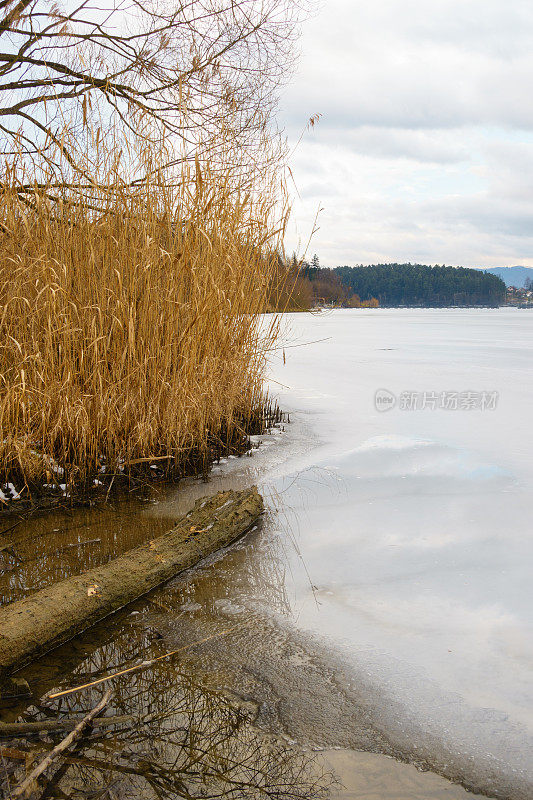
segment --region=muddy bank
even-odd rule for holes
[[[55,647],[184,570],[188,569],[210,554],[234,541],[251,528],[263,510],[263,501],[254,487],[242,492],[220,492],[212,498],[197,501],[193,509],[167,534],[126,553],[108,564],[55,584],[27,598],[0,609],[0,677]]]
[[[317,763],[327,770],[331,770],[340,782],[331,789],[330,800],[472,800],[481,799],[482,795],[473,795],[460,787],[452,785],[445,779],[431,772],[421,772],[411,765],[401,763],[390,757],[369,753],[341,749],[323,751],[317,758]]]
[[[58,769],[48,771],[39,785],[39,797],[107,797],[125,800],[170,800],[177,797],[217,796],[221,799],[275,797],[281,800],[325,800],[328,782],[311,767],[312,757],[281,738],[259,730],[254,725],[257,707],[225,692],[217,692],[202,686],[173,659],[153,663],[132,675],[118,675],[112,683],[112,694],[107,717],[102,717],[92,733],[62,759]],[[140,632],[126,621],[137,619],[141,609],[152,606],[147,597],[134,604],[134,611],[124,610],[113,617],[106,626],[98,625],[24,669],[33,690],[33,697],[10,709],[4,709],[0,716],[63,721],[81,717],[101,699],[106,687],[92,685],[58,700],[50,700],[41,693],[49,681],[75,682],[87,672],[115,671],[132,658],[157,659],[163,645],[160,640]],[[24,777],[26,765],[40,759],[65,733],[51,731],[38,739],[9,739],[4,743],[0,732],[0,758],[4,768],[0,773],[0,796],[10,796],[12,788]],[[111,728],[119,711],[125,723]],[[164,598],[164,589],[156,593]]]

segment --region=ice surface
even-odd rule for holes
[[[533,645],[531,604],[533,477],[531,402],[533,391],[533,314],[525,310],[378,310],[287,315],[291,346],[272,365],[272,388],[282,408],[292,414],[294,436],[306,436],[314,444],[280,463],[268,474],[283,512],[274,525],[291,533],[297,543],[288,577],[295,625],[327,639],[356,677],[367,684],[373,710],[384,730],[401,746],[427,748],[432,737],[474,769],[476,760],[494,760],[494,768],[531,780],[532,688]],[[402,392],[499,392],[495,410],[375,410],[374,396],[377,389],[386,389],[399,397]]]

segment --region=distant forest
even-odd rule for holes
[[[497,276],[480,270],[458,267],[395,263],[353,267],[343,266],[332,269],[320,267],[316,255],[310,264],[304,263],[300,272],[301,281],[308,282],[308,294],[311,290],[315,302],[329,303],[354,307],[362,305],[401,306],[498,306],[506,300],[506,284]]]

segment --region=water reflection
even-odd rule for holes
[[[230,462],[236,466],[225,474],[214,474],[209,482],[197,479],[185,479],[178,487],[164,484],[145,488],[143,497],[133,497],[114,500],[113,503],[96,505],[90,508],[67,508],[26,517],[3,519],[0,525],[0,606],[15,601],[60,580],[100,565],[152,538],[165,534],[174,526],[178,518],[189,510],[198,498],[213,494],[222,489],[249,487],[254,481],[253,458],[244,457]]]
[[[116,507],[65,510],[27,519],[11,530],[12,522],[0,531],[0,543],[5,546],[0,551],[0,605],[12,602],[64,578],[107,562],[121,553],[138,545],[150,537],[161,535],[172,527],[174,519],[151,519],[143,513],[147,503],[134,501]]]
[[[111,798],[245,798],[266,797],[303,799],[325,796],[327,781],[311,774],[308,758],[281,739],[259,731],[254,724],[257,708],[255,704],[203,686],[179,664],[169,659],[112,680],[113,701],[106,715],[131,715],[131,724],[115,729],[97,729],[77,746],[39,786],[40,798],[72,797]],[[124,616],[114,620],[107,635],[95,633],[82,638],[85,648],[65,646],[23,672],[38,699],[26,707],[22,717],[26,722],[46,718],[60,719],[82,716],[100,700],[107,685],[92,686],[53,701],[45,699],[49,689],[72,686],[137,663],[140,657],[147,660],[166,652],[162,640],[149,625],[134,625]],[[27,758],[39,760],[64,733],[46,737],[33,747],[22,746]],[[7,777],[13,784],[24,773],[20,766],[4,778],[4,791],[7,797]],[[7,716],[18,716],[20,706]],[[149,602],[142,609],[148,614]]]
[[[95,705],[110,685],[114,694],[106,715],[132,716],[127,727],[95,729],[39,787],[40,797],[105,798],[252,798],[305,799],[325,796],[327,781],[311,771],[308,757],[265,729],[265,713],[251,697],[236,694],[227,659],[219,658],[222,651],[234,656],[243,635],[255,637],[253,613],[245,620],[237,597],[267,601],[281,614],[288,615],[291,610],[284,583],[284,554],[279,539],[271,539],[265,557],[257,557],[258,531],[230,552],[215,566],[207,561],[203,567],[154,592],[113,617],[24,669],[18,674],[28,680],[33,698],[2,709],[3,721],[31,721],[82,716]],[[180,645],[193,645],[189,651],[112,680],[54,700],[47,699],[51,692],[86,683],[157,657]],[[46,735],[36,746],[17,745],[37,759],[65,734]],[[217,638],[227,627],[227,616],[238,614],[232,635]],[[10,779],[12,784],[25,770],[12,764]],[[194,642],[207,635],[215,638],[194,647]]]

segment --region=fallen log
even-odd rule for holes
[[[252,527],[263,510],[263,503],[256,487],[241,492],[227,491],[197,502],[191,511],[179,520],[175,527],[168,533],[126,553],[106,564],[62,581],[0,609],[0,678],[54,648],[183,571],[192,567],[205,557],[235,541]]]

